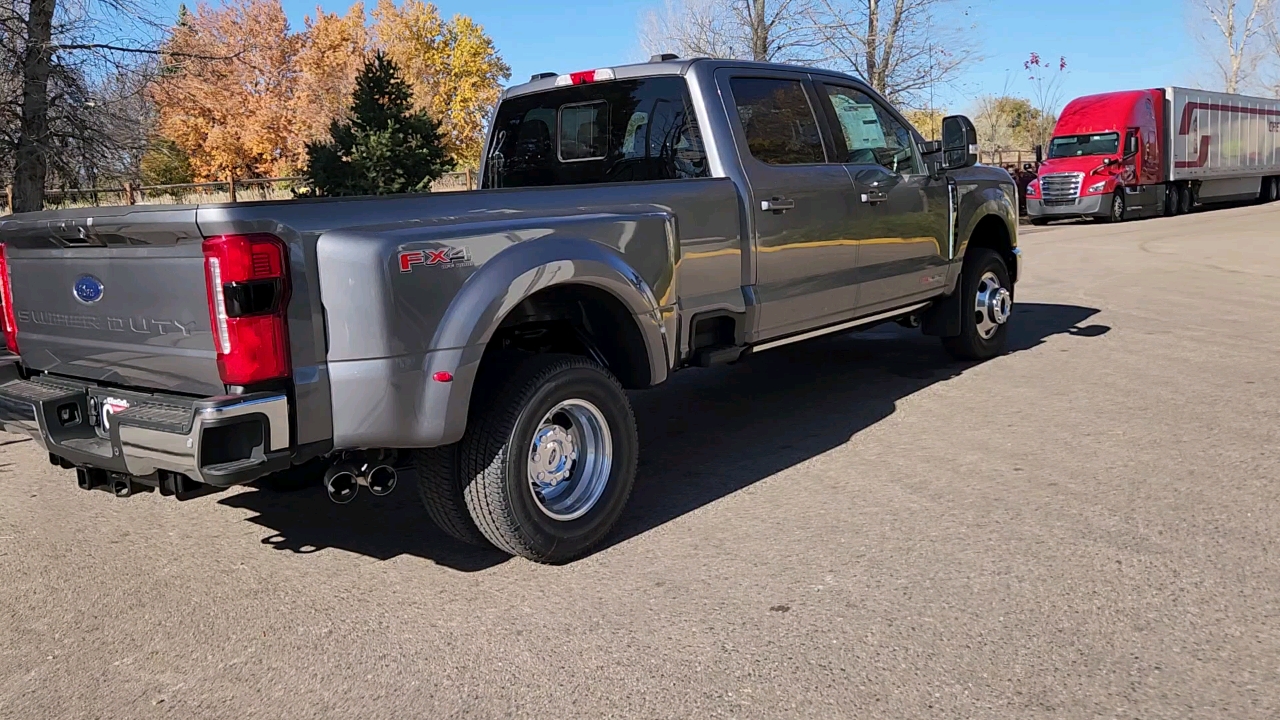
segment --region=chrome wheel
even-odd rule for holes
[[[558,403],[544,416],[534,434],[529,448],[527,474],[535,502],[539,509],[554,520],[567,521],[576,519],[589,512],[603,494],[609,480],[613,464],[613,446],[609,426],[601,411],[592,403],[577,398]]]
[[[975,303],[975,323],[978,334],[985,340],[992,338],[1003,324],[1007,323],[1012,311],[1012,296],[1008,289],[1004,288],[995,273],[986,272],[978,282]]]
[[[1111,213],[1111,221],[1116,223],[1124,221],[1125,205],[1123,197],[1117,193],[1113,198]]]

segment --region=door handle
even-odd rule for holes
[[[861,202],[874,205],[884,202],[888,199],[888,193],[882,190],[873,189],[861,194]]]
[[[761,201],[761,207],[762,211],[777,213],[781,213],[795,208],[795,201],[780,197],[775,197],[770,199]]]

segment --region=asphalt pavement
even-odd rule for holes
[[[0,717],[9,718],[943,718],[1275,718],[1280,714],[1280,208],[1254,206],[1115,225],[1080,224],[1023,230],[1027,278],[1018,288],[1010,354],[979,366],[951,362],[935,341],[892,326],[771,351],[728,369],[682,372],[661,388],[634,395],[644,452],[633,503],[606,548],[567,567],[547,567],[457,545],[432,528],[410,488],[337,508],[317,490],[280,495],[250,488],[182,503],[147,494],[124,500],[76,489],[72,474],[51,468],[32,442],[0,434]]]

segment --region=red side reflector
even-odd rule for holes
[[[438,371],[433,374],[433,380],[443,383],[449,383],[455,378],[449,371]]]
[[[3,329],[6,345],[9,351],[14,354],[19,354],[16,320],[10,274],[8,266],[5,244],[0,243],[0,325]]]
[[[264,234],[217,236],[206,239],[203,244],[206,266],[207,295],[220,377],[226,385],[247,385],[291,376],[286,315],[289,289],[285,245],[278,237]],[[228,309],[227,294],[238,284],[277,280],[281,299],[270,312],[232,317]]]

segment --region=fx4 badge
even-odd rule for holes
[[[448,267],[469,264],[471,259],[469,252],[466,247],[451,247],[437,250],[401,251],[398,256],[400,272],[405,273],[412,272],[415,267],[420,265],[431,266],[443,266]]]

